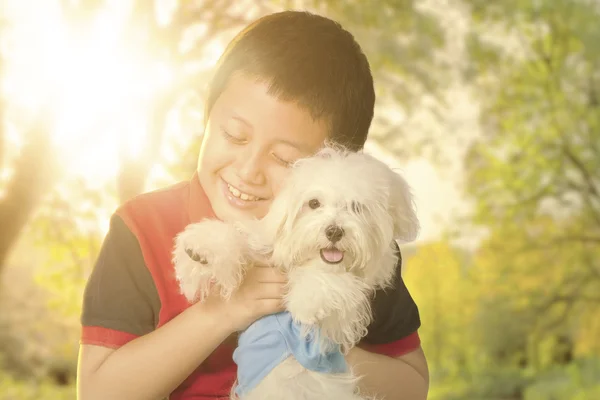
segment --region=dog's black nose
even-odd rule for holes
[[[336,243],[337,242],[342,238],[344,234],[344,230],[340,227],[336,225],[331,225],[326,228],[325,232],[326,236],[332,243]]]

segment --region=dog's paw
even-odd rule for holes
[[[191,260],[198,263],[203,266],[208,267],[209,265],[209,258],[212,258],[212,254],[207,250],[206,249],[198,252],[193,249],[189,248],[185,248],[185,252]]]
[[[318,320],[315,315],[302,315],[294,314],[293,317],[294,321],[302,325],[311,326],[316,325],[318,321]]]
[[[304,296],[296,292],[297,293],[291,293],[286,298],[286,308],[291,314],[295,321],[305,325],[315,325],[326,318],[331,315],[331,312],[325,307],[323,302],[316,301],[312,301]]]
[[[214,287],[225,298],[229,297],[240,285],[246,268],[247,249],[240,234],[232,225],[216,220],[206,220],[201,222],[188,225],[185,230],[176,237],[173,258],[175,274],[180,286],[182,294],[191,302],[204,301]]]
[[[215,281],[214,269],[211,262],[214,258],[214,254],[207,249],[201,249],[184,248],[175,250],[174,264],[175,268],[175,276],[179,284],[181,292],[191,304],[198,301],[203,302],[209,294]]]
[[[175,277],[180,286],[180,291],[186,298],[191,303],[199,301],[204,301],[209,294],[215,281],[215,271],[219,258],[219,252],[225,251],[217,246],[209,238],[211,233],[216,227],[209,221],[204,221],[199,223],[190,224],[181,232],[175,237],[175,246],[173,252],[173,262],[175,273]]]
[[[331,314],[322,308],[312,312],[308,309],[306,313],[299,312],[301,313],[296,312],[293,316],[296,321],[304,325],[317,325],[321,321],[328,317]]]

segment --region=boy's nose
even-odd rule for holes
[[[240,167],[238,173],[240,178],[245,182],[252,185],[261,185],[265,184],[265,177],[262,166],[260,158],[258,156],[246,153],[243,157],[244,158],[240,164],[239,163]]]

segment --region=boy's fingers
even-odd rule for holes
[[[283,273],[276,269],[272,267],[268,266],[257,266],[253,268],[256,279],[259,282],[266,282],[264,283],[273,282],[278,282],[283,283],[287,282],[287,277]]]
[[[285,311],[285,306],[282,300],[266,299],[262,299],[264,300],[260,300],[260,304],[259,306],[262,314],[265,315],[283,311]]]
[[[264,300],[270,299],[280,301],[286,292],[286,285],[278,282],[266,282],[256,286],[255,290],[257,291],[255,299]]]

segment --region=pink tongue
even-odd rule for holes
[[[325,260],[332,263],[336,263],[341,261],[343,257],[343,252],[337,249],[322,249],[322,254]]]

